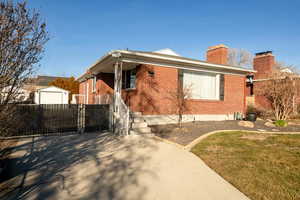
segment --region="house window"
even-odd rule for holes
[[[92,82],[92,92],[96,92],[96,86],[97,78],[98,77],[94,76]]]
[[[202,72],[188,71],[184,71],[183,74],[183,86],[191,88],[191,98],[194,99],[220,100],[220,75],[218,74]]]
[[[131,69],[133,70],[123,71],[122,74],[122,89],[135,89],[136,87],[136,69]]]

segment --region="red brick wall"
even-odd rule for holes
[[[270,101],[265,97],[261,95],[259,95],[259,89],[263,87],[264,81],[260,82],[254,82],[254,86],[255,102],[255,107],[256,107],[263,110],[270,110],[272,108],[271,105]]]
[[[167,91],[175,90],[177,87],[178,71],[174,68],[159,67],[157,66],[143,65],[137,68],[137,81],[136,90],[128,90],[123,92],[123,97],[125,101],[130,107],[132,111],[139,111],[145,114],[171,114],[175,112],[172,109],[172,101],[168,98]],[[148,71],[152,71],[155,75],[151,76]]]
[[[110,73],[101,73],[97,75],[96,91],[96,95],[102,95],[109,94],[113,94],[114,82],[114,74]]]
[[[168,91],[175,90],[177,89],[178,74],[178,70],[174,68],[160,67],[156,66],[142,65],[139,69],[137,75],[137,88],[138,89],[124,92],[123,96],[126,102],[130,107],[132,111],[139,111],[145,114],[175,114],[174,102],[169,98]],[[188,104],[189,106],[189,111],[185,114],[232,114],[235,112],[245,112],[245,77],[236,75],[225,75],[224,87],[225,93],[225,97],[224,101],[210,100],[190,100]],[[154,73],[155,76],[151,77],[148,72],[151,69]]]
[[[87,79],[89,80],[86,80],[80,83],[79,88],[79,94],[82,95],[79,99],[79,103],[82,104],[92,104],[93,102],[92,84],[92,79]],[[88,90],[88,98],[87,100],[86,94],[87,94],[86,90]],[[88,99],[88,103],[87,101]]]
[[[272,54],[268,54],[266,55],[260,55],[255,57],[253,61],[253,68],[258,72],[256,73],[255,74],[254,79],[256,79],[267,78],[272,72],[274,64],[275,64],[275,60],[273,55]]]
[[[84,95],[85,93],[85,86],[86,82],[81,82],[79,85],[79,93],[80,95]],[[78,98],[79,102],[77,103],[82,104],[84,103],[84,98],[85,97],[81,96]]]
[[[258,109],[269,110],[272,108],[271,105],[270,101],[266,98],[263,96],[256,95],[255,98],[255,107],[260,108]]]
[[[101,73],[97,75],[96,90],[97,91],[93,91],[93,80],[92,78],[87,80],[80,83],[79,88],[79,94],[83,95],[85,96],[81,98],[79,98],[79,103],[83,103],[85,102],[84,98],[86,99],[86,84],[89,84],[88,91],[88,104],[92,104],[96,103],[96,99],[95,97],[99,95],[112,94],[113,94],[114,82],[114,74],[106,73]]]
[[[175,114],[176,107],[174,101],[171,100],[170,95],[170,91],[173,91],[177,89],[178,81],[178,70],[174,68],[163,67],[147,65],[140,65],[137,69],[136,89],[122,90],[122,96],[127,105],[130,107],[131,111],[141,112],[145,115],[160,114]],[[232,114],[235,112],[245,112],[245,77],[236,75],[224,75],[224,88],[225,94],[224,101],[212,100],[191,100],[188,102],[189,110],[186,114]],[[92,79],[89,80],[89,103],[93,103],[93,95],[113,94],[113,74],[99,74],[98,76],[96,93],[92,93]],[[80,84],[80,93],[83,93],[83,89],[84,82]],[[149,73],[150,71],[154,73]]]
[[[272,72],[275,63],[275,59],[272,53],[267,53],[260,55],[256,55],[253,61],[253,69],[257,71],[254,75],[254,79],[261,79],[268,78]],[[253,85],[254,89],[253,90],[255,101],[255,107],[262,109],[267,110],[271,109],[271,105],[269,101],[263,96],[258,95],[257,88],[259,88],[261,82],[254,82]],[[250,91],[250,87],[246,87],[246,96],[251,96]]]
[[[207,62],[218,64],[227,64],[228,56],[228,48],[226,46],[222,45],[216,45],[218,46],[209,47],[206,57],[207,57]]]

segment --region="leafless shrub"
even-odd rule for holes
[[[192,86],[183,86],[180,82],[177,89],[169,90],[167,92],[167,97],[172,103],[172,108],[173,108],[175,113],[178,115],[178,123],[179,127],[182,127],[182,122],[183,114],[188,111],[189,111],[190,108],[189,107],[188,102],[191,97],[192,93]]]
[[[257,94],[263,96],[270,102],[273,114],[276,120],[285,120],[289,118],[291,114],[295,111],[296,97],[298,96],[300,88],[300,76],[294,73],[279,71],[281,70],[274,70],[273,74],[270,74],[266,81],[259,82],[257,89]]]
[[[26,2],[17,3],[13,3],[13,1],[2,1],[0,4],[0,116],[1,128],[0,133],[4,132],[4,129],[12,120],[13,105],[18,101],[19,96],[19,92],[26,81],[33,73],[37,63],[40,61],[44,46],[48,39],[45,23],[40,21],[40,14],[34,10],[28,10]]]
[[[288,65],[283,62],[278,61],[277,63],[276,61],[273,67],[273,69],[276,73],[289,74],[298,74],[299,76],[299,69],[292,65]]]

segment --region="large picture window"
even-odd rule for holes
[[[183,74],[183,86],[191,88],[191,98],[194,99],[220,100],[220,75],[218,74],[202,72],[188,71],[184,71]]]
[[[136,69],[132,69],[132,70],[123,71],[122,74],[122,89],[135,89],[136,87]]]

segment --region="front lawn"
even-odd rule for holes
[[[275,135],[260,133],[250,133],[249,132],[222,132],[209,136],[196,145],[191,151],[205,161],[205,163],[213,169],[247,196],[254,200],[281,200],[285,199],[292,200],[300,200],[300,135]]]

